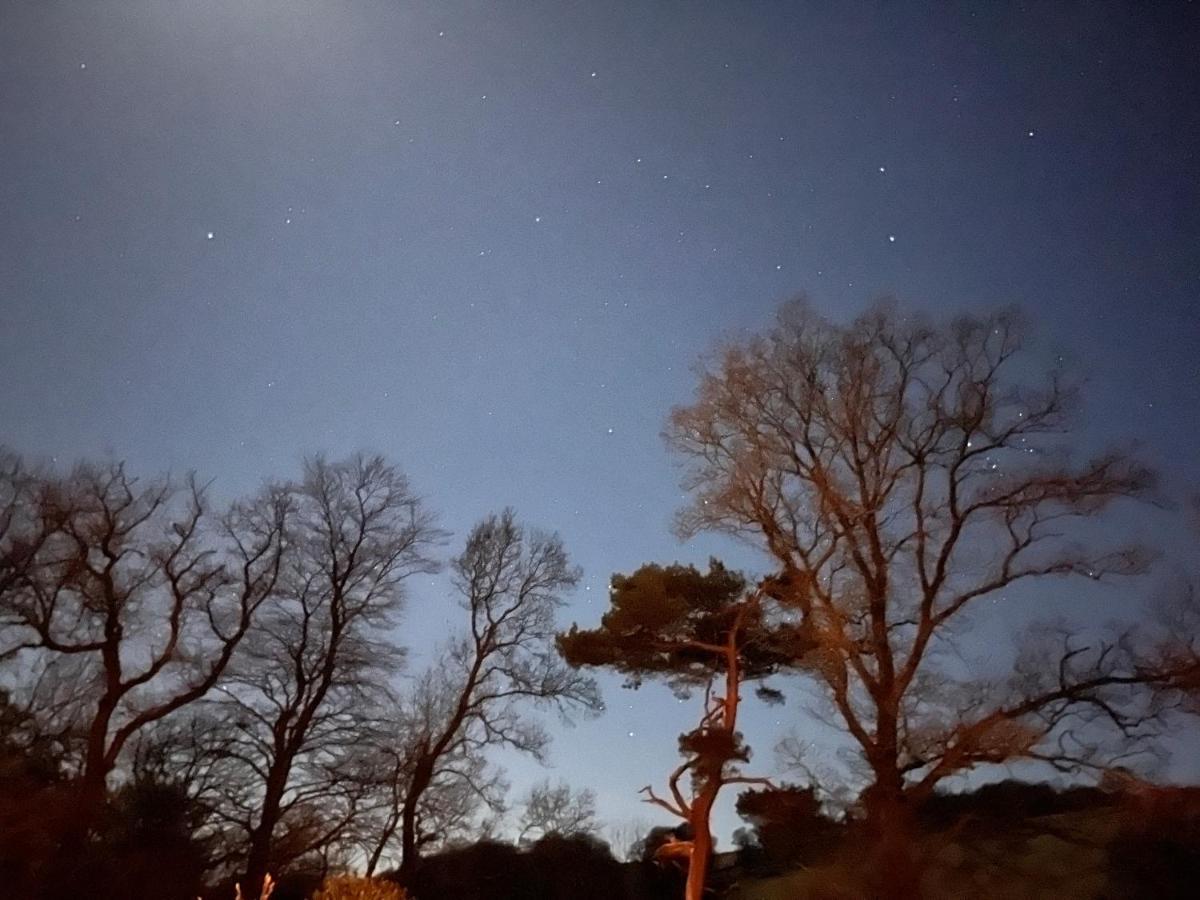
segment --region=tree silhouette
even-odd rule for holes
[[[799,864],[811,865],[820,854],[830,852],[841,835],[840,825],[822,814],[820,803],[813,786],[784,785],[747,790],[737,795],[736,812],[752,826],[752,832],[742,838],[743,845],[754,851],[771,870],[781,871]]]
[[[531,786],[522,803],[522,813],[519,825],[518,842],[523,845],[551,835],[567,838],[582,835],[594,836],[598,829],[595,810],[595,793],[588,788],[575,792],[565,781],[554,784],[546,780]]]
[[[559,637],[559,650],[571,665],[605,667],[626,674],[629,686],[637,687],[645,677],[660,677],[678,691],[704,688],[703,714],[697,728],[680,736],[679,747],[685,761],[668,776],[669,797],[660,796],[648,785],[644,790],[647,800],[686,821],[693,835],[690,845],[671,848],[684,852],[688,863],[686,900],[699,900],[703,895],[712,845],[709,820],[718,793],[726,784],[765,782],[741,774],[739,765],[749,760],[749,751],[736,727],[742,684],[763,678],[802,657],[806,643],[800,628],[780,623],[768,627],[762,591],[747,591],[745,580],[713,559],[706,574],[692,567],[645,565],[629,576],[613,576],[609,607],[597,629],[581,630],[575,626]],[[680,784],[687,776],[692,785]]]
[[[872,779],[862,799],[879,844],[880,893],[908,899],[919,895],[917,860],[913,859],[912,812],[944,779],[979,764],[1038,758],[1066,767],[1092,761],[1079,726],[1084,719],[1105,720],[1128,732],[1138,724],[1120,691],[1136,679],[1121,641],[1085,641],[1068,632],[1044,634],[1024,647],[1011,679],[989,683],[957,684],[939,663],[962,633],[958,627],[969,612],[1001,609],[1006,590],[1021,582],[1074,574],[1094,579],[1143,571],[1147,556],[1135,546],[1089,550],[1066,540],[1072,523],[1096,515],[1118,499],[1144,495],[1153,483],[1148,470],[1115,452],[1075,465],[1067,457],[1073,394],[1059,371],[1033,381],[1021,358],[1021,327],[1011,312],[962,318],[941,326],[883,304],[840,327],[798,302],[784,306],[774,327],[761,336],[727,345],[702,373],[694,402],[673,411],[666,437],[688,468],[685,483],[694,500],[678,519],[683,535],[714,529],[752,542],[770,554],[778,571],[764,589],[807,623],[818,647],[814,669],[840,725],[856,742]]]
[[[1190,716],[1200,718],[1200,571],[1193,569],[1188,575],[1175,582],[1153,606],[1158,634],[1153,646],[1142,656],[1143,670],[1151,676],[1159,701]],[[1200,494],[1190,499],[1188,511],[1194,544],[1200,549]]]
[[[67,474],[25,471],[12,456],[0,466],[0,658],[10,660],[38,677],[26,680],[37,695],[31,702],[48,721],[44,727],[65,729],[80,738],[74,782],[77,804],[67,844],[80,845],[102,811],[108,781],[129,742],[145,729],[206,696],[223,676],[264,602],[276,587],[282,562],[282,507],[269,503],[254,528],[245,528],[236,516],[219,517],[211,513],[205,491],[193,476],[180,484],[168,478],[142,482],[128,474],[123,464],[81,464]]]
[[[555,614],[565,591],[577,584],[578,575],[557,535],[525,531],[510,509],[477,523],[452,566],[454,581],[470,623],[465,633],[452,640],[403,701],[404,747],[395,775],[401,780],[394,796],[398,803],[387,817],[371,857],[372,869],[398,829],[401,841],[401,880],[410,885],[424,846],[437,837],[442,811],[436,796],[492,798],[484,751],[490,747],[508,747],[541,758],[549,738],[530,712],[530,707],[553,707],[561,712],[598,710],[601,704],[594,682],[565,666],[554,650]]]
[[[226,674],[213,715],[230,724],[231,735],[214,728],[212,755],[224,777],[213,780],[227,827],[245,839],[243,892],[255,897],[267,870],[322,849],[344,834],[359,810],[364,785],[348,764],[390,700],[387,687],[401,660],[401,650],[388,636],[404,597],[404,581],[413,574],[437,569],[428,553],[442,536],[401,472],[381,458],[360,455],[338,463],[318,457],[307,461],[301,480],[269,488],[258,500],[238,507],[238,517],[256,523],[280,503],[287,510],[282,529],[286,548],[282,575],[268,606],[251,631],[242,659]]]

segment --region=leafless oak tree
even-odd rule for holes
[[[127,745],[141,730],[206,696],[223,676],[262,605],[275,589],[282,568],[284,500],[269,497],[252,527],[234,517],[214,517],[204,490],[193,477],[180,484],[166,478],[143,482],[128,475],[123,464],[79,465],[67,475],[24,470],[10,456],[5,462],[0,499],[0,654],[22,668],[39,693],[36,704],[41,714],[69,724],[80,738],[78,829],[68,840],[82,840],[102,806],[108,780]]]
[[[375,726],[390,699],[386,689],[403,655],[389,635],[404,597],[404,581],[413,574],[436,570],[429,553],[442,536],[403,475],[379,457],[357,456],[345,461],[308,460],[301,480],[268,490],[266,499],[238,507],[238,516],[249,522],[260,521],[281,497],[288,511],[283,528],[285,550],[280,579],[249,634],[244,651],[218,690],[225,720],[232,724],[233,736],[222,736],[218,763],[228,771],[220,804],[228,827],[243,832],[247,847],[242,888],[254,896],[269,868],[327,847],[348,829],[363,801],[364,783],[350,765],[364,733]]]
[[[774,596],[803,616],[819,646],[816,671],[841,725],[857,744],[872,776],[863,800],[880,847],[881,891],[888,896],[919,897],[918,869],[912,852],[913,810],[944,778],[980,764],[1035,757],[1068,764],[1080,753],[1078,722],[1099,716],[1126,730],[1136,725],[1120,694],[1133,678],[1123,642],[1086,641],[1067,635],[1028,649],[1011,679],[955,689],[941,663],[967,613],[993,611],[1011,586],[1037,579],[1076,575],[1097,579],[1141,572],[1147,557],[1138,548],[1090,549],[1067,540],[1072,524],[1100,513],[1114,501],[1145,494],[1153,482],[1147,469],[1116,453],[1074,465],[1065,451],[1074,397],[1058,372],[1028,384],[1018,317],[1006,312],[937,325],[882,304],[845,326],[833,325],[800,301],[784,307],[775,326],[760,337],[729,344],[701,374],[695,401],[673,412],[666,438],[685,463],[693,502],[679,517],[683,535],[714,529],[746,539],[767,551],[779,570],[765,585]]]

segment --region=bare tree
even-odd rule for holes
[[[192,477],[181,485],[167,478],[143,483],[128,475],[123,464],[79,465],[67,475],[23,472],[9,460],[0,495],[0,657],[14,660],[32,680],[40,713],[72,727],[82,743],[77,775],[79,802],[72,841],[83,840],[102,806],[108,780],[128,743],[143,729],[207,695],[219,681],[280,574],[284,501],[269,497],[253,527],[211,514],[204,490]]]
[[[1152,678],[1158,700],[1168,707],[1200,718],[1200,569],[1187,573],[1165,588],[1153,604],[1153,618],[1157,627],[1157,635],[1153,647],[1143,653],[1142,669]],[[1191,498],[1188,510],[1194,537],[1200,538],[1200,494]]]
[[[490,795],[478,764],[484,748],[504,746],[541,758],[548,743],[547,733],[530,714],[529,706],[551,706],[560,712],[597,710],[601,706],[595,683],[563,664],[554,647],[555,614],[564,592],[576,584],[579,576],[557,536],[524,531],[510,509],[482,520],[470,533],[464,551],[453,561],[453,580],[470,621],[465,633],[444,648],[407,701],[410,738],[406,752],[409,765],[396,824],[379,836],[380,845],[391,843],[397,826],[401,837],[401,880],[411,878],[430,831],[422,820],[430,790],[448,790],[455,784],[487,801]]]
[[[616,823],[610,823],[604,830],[606,841],[610,846],[615,857],[622,862],[629,862],[638,859],[641,843],[648,832],[654,827],[652,822],[649,818],[639,817],[632,817]]]
[[[21,624],[23,615],[5,600],[15,588],[36,556],[41,545],[54,533],[54,527],[38,527],[33,520],[35,489],[35,480],[27,470],[21,458],[4,446],[0,446],[0,629],[10,629]],[[8,649],[0,643],[0,661],[19,651],[20,643]]]
[[[281,578],[246,642],[245,651],[220,688],[220,702],[233,736],[221,735],[218,762],[227,772],[219,804],[228,827],[244,834],[247,848],[242,886],[247,895],[256,896],[267,870],[328,846],[345,834],[364,800],[364,783],[347,764],[363,735],[381,719],[388,700],[387,686],[403,655],[388,636],[404,598],[404,579],[436,568],[428,554],[442,536],[403,475],[379,457],[359,456],[338,463],[318,457],[306,462],[302,480],[269,490],[267,497],[286,497],[285,553]],[[251,522],[263,519],[274,500],[239,506],[238,516]]]
[[[380,730],[367,748],[360,770],[371,787],[371,803],[363,817],[360,842],[367,862],[367,876],[373,875],[385,861],[399,862],[395,840],[399,832],[409,788],[425,737],[445,713],[446,698],[442,693],[450,677],[443,667],[436,664],[422,674],[409,692],[400,697],[397,707],[400,714],[390,727]],[[489,763],[486,753],[487,745],[462,742],[448,749],[415,810],[417,854],[448,847],[491,830],[493,820],[505,811],[504,799],[508,788],[499,769]]]
[[[570,836],[596,833],[600,829],[596,818],[595,793],[589,789],[574,791],[567,782],[552,783],[548,779],[531,786],[522,802],[522,811],[519,827],[518,841],[523,844],[531,843],[548,835]]]
[[[857,743],[871,776],[863,801],[879,843],[886,896],[919,897],[919,874],[912,847],[913,810],[945,778],[980,764],[1039,757],[1070,766],[1084,750],[1079,722],[1099,717],[1131,730],[1134,714],[1120,702],[1120,691],[1132,680],[1126,644],[1061,636],[1026,653],[1012,678],[956,688],[944,664],[967,614],[1002,607],[1006,591],[1019,583],[1071,574],[1094,579],[1142,572],[1147,556],[1135,547],[1092,550],[1066,540],[1071,524],[1100,513],[1115,500],[1146,494],[1152,481],[1149,471],[1117,453],[1072,465],[1066,453],[1073,397],[1059,372],[1024,384],[1020,325],[1012,313],[962,318],[942,327],[880,305],[844,327],[832,324],[798,301],[784,307],[774,328],[761,336],[728,345],[702,374],[694,402],[673,412],[666,438],[687,465],[686,485],[694,500],[678,520],[684,536],[708,529],[734,534],[766,550],[779,570],[765,588],[804,618],[819,646],[816,671],[839,724]]]

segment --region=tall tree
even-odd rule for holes
[[[636,687],[646,677],[662,677],[680,693],[703,687],[704,699],[702,718],[695,729],[680,736],[679,743],[684,760],[668,777],[669,797],[661,797],[649,786],[643,789],[648,801],[687,822],[693,835],[691,847],[683,847],[688,863],[685,898],[699,900],[703,896],[712,849],[710,815],[721,788],[730,783],[765,783],[765,779],[743,776],[738,765],[749,760],[749,751],[736,727],[743,684],[763,678],[802,656],[805,640],[799,628],[782,623],[768,625],[762,591],[748,590],[744,579],[714,560],[705,574],[692,567],[645,565],[629,576],[615,575],[611,582],[610,607],[595,630],[581,630],[574,626],[558,638],[559,649],[570,665],[607,667],[627,675],[629,685]]]
[[[238,514],[250,523],[262,520],[281,496],[287,508],[283,570],[269,603],[249,634],[244,652],[219,689],[224,716],[233,735],[214,735],[219,744],[217,760],[229,776],[217,781],[224,793],[220,803],[230,827],[243,833],[247,847],[242,890],[255,897],[269,868],[321,849],[344,833],[357,810],[363,782],[342,766],[388,701],[387,686],[403,655],[389,637],[404,598],[404,581],[413,574],[437,569],[429,554],[442,535],[403,474],[381,458],[360,455],[338,463],[318,457],[306,462],[301,480],[271,489],[263,501],[239,507]]]
[[[666,438],[688,468],[685,484],[694,499],[678,520],[684,536],[710,529],[736,535],[766,550],[779,569],[767,590],[804,619],[819,645],[816,673],[842,726],[857,744],[871,774],[863,802],[880,845],[881,892],[889,896],[918,897],[919,876],[912,848],[913,811],[944,778],[983,763],[1045,758],[1066,765],[1080,760],[1079,719],[1100,716],[1128,729],[1135,723],[1117,695],[1130,674],[1121,645],[1063,635],[1055,644],[1029,648],[1010,680],[957,686],[938,651],[958,644],[966,615],[1003,610],[1006,592],[1019,583],[1073,574],[1096,579],[1142,571],[1147,557],[1135,547],[1092,550],[1066,540],[1071,527],[1121,499],[1145,494],[1153,482],[1148,470],[1115,452],[1075,465],[1067,456],[1073,396],[1059,371],[1034,379],[1022,357],[1021,327],[1011,312],[965,317],[941,326],[882,304],[842,327],[825,320],[801,301],[784,306],[774,327],[761,336],[729,344],[701,374],[694,402],[673,411]]]
[[[424,833],[422,813],[431,790],[447,790],[457,783],[479,792],[481,774],[479,753],[486,748],[504,746],[542,758],[549,736],[530,714],[529,706],[550,706],[561,712],[598,710],[601,704],[595,683],[563,664],[554,648],[555,616],[565,594],[579,579],[558,536],[523,529],[510,509],[484,519],[472,529],[462,553],[453,562],[453,581],[469,620],[465,633],[451,642],[417,684],[407,703],[410,728],[404,784],[397,823],[401,840],[401,879],[409,884],[419,862]],[[381,844],[391,841],[393,833],[380,834]]]
[[[142,482],[128,474],[123,464],[80,465],[67,474],[23,470],[11,461],[4,468],[0,520],[0,659],[15,660],[34,687],[38,712],[75,732],[81,745],[76,774],[78,804],[69,843],[82,841],[103,807],[107,781],[132,738],[142,730],[207,695],[223,676],[261,607],[276,586],[281,565],[283,504],[270,497],[252,528],[233,515],[218,517],[212,513],[204,490],[193,477],[180,484],[168,478]]]

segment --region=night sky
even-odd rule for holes
[[[1200,158],[1200,10],[1189,3],[899,3],[439,2],[245,0],[0,3],[0,441],[34,458],[117,455],[139,472],[200,470],[225,497],[295,472],[304,453],[379,450],[400,464],[457,539],[484,513],[512,504],[524,520],[559,531],[586,575],[563,620],[596,621],[609,575],[651,560],[703,562],[712,551],[753,572],[759,558],[712,538],[680,545],[670,532],[679,476],[658,436],[669,408],[690,398],[695,359],[723,335],[766,327],[778,303],[801,292],[838,321],[885,294],[933,314],[1019,303],[1033,317],[1045,353],[1061,353],[1089,378],[1083,447],[1137,441],[1174,489],[1200,486]],[[678,704],[663,687],[624,693],[608,680],[604,717],[556,734],[552,775],[598,790],[602,819],[663,821],[635,792],[673,767],[676,734],[695,723],[695,704]],[[414,586],[403,640],[420,651],[439,639],[458,611],[437,579]],[[812,731],[796,704],[747,716],[756,772],[774,772],[771,744],[789,728]],[[1166,512],[1138,518],[1152,539],[1178,527]],[[540,772],[518,760],[509,769],[518,788]],[[716,823],[725,836],[736,822],[727,809]]]

